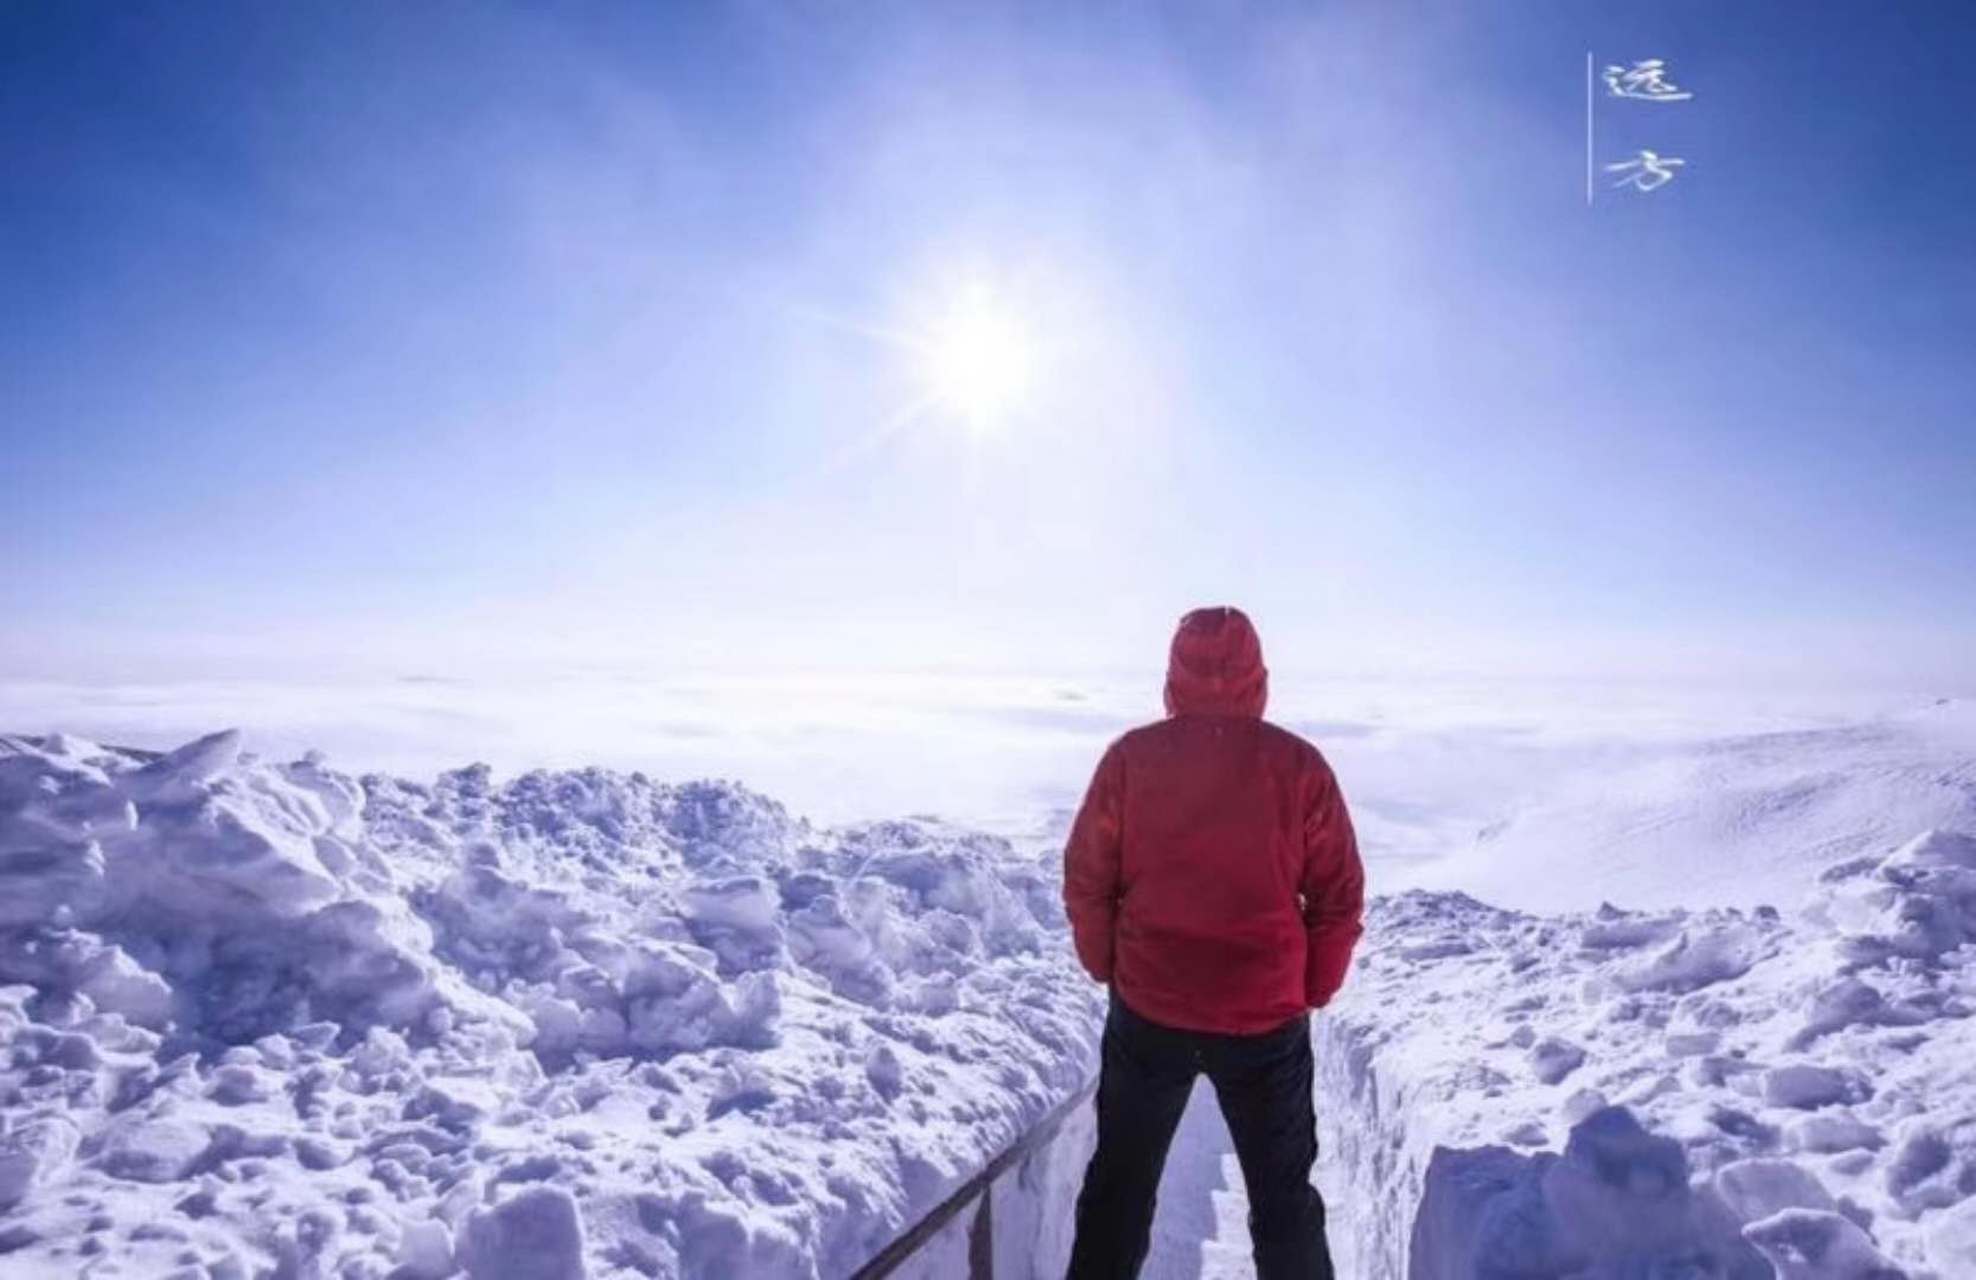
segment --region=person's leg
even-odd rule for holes
[[[1068,1272],[1069,1280],[1133,1280],[1147,1253],[1157,1191],[1166,1156],[1199,1066],[1188,1036],[1149,1024],[1123,1007],[1114,996],[1102,1038],[1100,1082],[1096,1097],[1097,1141],[1076,1206],[1075,1237]]]
[[[1313,1096],[1313,1064],[1308,1019],[1303,1017],[1287,1027],[1260,1037],[1221,1040],[1210,1054],[1208,1067],[1243,1173],[1250,1206],[1249,1220],[1258,1280],[1333,1280],[1334,1272],[1325,1236],[1325,1209],[1321,1198],[1309,1180],[1317,1153]]]

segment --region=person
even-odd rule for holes
[[[1268,678],[1255,628],[1239,609],[1216,606],[1187,613],[1173,638],[1165,690],[1166,719],[1128,731],[1105,750],[1070,832],[1065,853],[1064,899],[1078,959],[1093,979],[1110,987],[1096,1100],[1097,1141],[1076,1206],[1070,1280],[1136,1276],[1147,1254],[1160,1172],[1197,1074],[1206,1073],[1216,1092],[1246,1184],[1254,1259],[1259,1280],[1333,1280],[1321,1198],[1309,1180],[1316,1153],[1310,1011],[1324,1006],[1342,986],[1361,927],[1364,876],[1345,802],[1330,767],[1313,744],[1263,719]]]

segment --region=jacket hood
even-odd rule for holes
[[[1259,638],[1249,619],[1239,609],[1221,606],[1196,609],[1183,616],[1172,642],[1164,699],[1168,715],[1209,714],[1261,717],[1267,700],[1267,670],[1263,663]]]

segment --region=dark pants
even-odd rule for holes
[[[1258,1280],[1332,1280],[1334,1274],[1324,1233],[1326,1210],[1309,1177],[1317,1153],[1313,1101],[1313,1065],[1308,1014],[1260,1036],[1235,1036],[1181,1031],[1159,1026],[1131,1012],[1114,994],[1103,1034],[1100,1084],[1096,1097],[1098,1140],[1078,1201],[1069,1280],[1136,1277],[1147,1253],[1158,1186],[1168,1150],[1197,1074],[1205,1072],[1215,1088],[1244,1177],[1250,1208],[1249,1220]]]

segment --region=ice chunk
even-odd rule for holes
[[[702,883],[688,888],[684,895],[686,914],[696,940],[715,952],[724,975],[780,967],[784,958],[784,933],[778,921],[781,900],[771,884],[759,876],[743,876]]]
[[[1882,1022],[1888,1019],[1885,999],[1878,990],[1855,977],[1845,976],[1824,985],[1813,998],[1803,1026],[1791,1039],[1792,1048],[1804,1049],[1821,1037],[1849,1026]]]
[[[353,779],[329,769],[320,753],[312,752],[302,760],[281,767],[280,773],[291,785],[313,795],[322,808],[328,832],[355,834],[364,804],[364,793]]]
[[[1669,1055],[1675,1057],[1691,1057],[1712,1054],[1720,1047],[1721,1034],[1713,1029],[1670,1033],[1666,1039],[1666,1049]]]
[[[238,730],[229,729],[207,735],[172,751],[126,776],[121,783],[126,795],[139,804],[180,804],[198,798],[206,784],[235,766],[240,760],[241,736]]]
[[[77,975],[76,989],[89,997],[101,1012],[118,1014],[137,1025],[156,1028],[165,1026],[173,1011],[173,991],[163,977],[142,967],[120,947],[112,945],[96,954]]]
[[[1755,927],[1741,921],[1722,924],[1694,924],[1684,929],[1673,941],[1646,961],[1617,971],[1614,979],[1623,990],[1685,993],[1741,976],[1749,970],[1760,952],[1761,938]]]
[[[1575,1126],[1593,1114],[1606,1108],[1610,1103],[1603,1091],[1588,1088],[1576,1091],[1567,1099],[1559,1111],[1567,1127]]]
[[[249,1065],[236,1063],[221,1066],[211,1073],[208,1096],[221,1105],[238,1106],[265,1101],[279,1090],[279,1078],[272,1073]]]
[[[904,1068],[897,1052],[891,1045],[881,1041],[875,1043],[865,1054],[865,1069],[867,1077],[873,1088],[883,1097],[890,1101],[898,1096],[903,1086]]]
[[[397,1259],[403,1280],[442,1280],[456,1269],[451,1231],[443,1220],[428,1218],[406,1224],[401,1232]]]
[[[1822,908],[1842,928],[1852,933],[1848,952],[1861,963],[1878,963],[1893,955],[1937,963],[1945,955],[1976,940],[1976,835],[1936,830],[1919,835],[1886,858],[1869,878],[1850,881],[1832,890]]]
[[[1883,1256],[1859,1226],[1836,1212],[1791,1207],[1745,1227],[1743,1234],[1775,1266],[1778,1280],[1906,1280],[1906,1273]]]
[[[18,1129],[0,1135],[0,1212],[4,1212],[20,1202],[34,1185],[46,1182],[75,1155],[80,1134],[74,1123],[62,1116],[49,1116],[27,1122]]]
[[[1646,917],[1631,915],[1605,903],[1580,933],[1580,946],[1590,950],[1616,950],[1629,949],[1665,941],[1679,930],[1681,923],[1680,916]]]
[[[1528,1054],[1533,1073],[1545,1084],[1557,1084],[1579,1068],[1585,1060],[1585,1051],[1577,1045],[1557,1037],[1545,1037],[1534,1044]]]
[[[1734,1280],[1763,1280],[1767,1270],[1752,1249],[1737,1237],[1732,1219],[1718,1201],[1690,1190],[1686,1160],[1678,1142],[1646,1133],[1625,1109],[1608,1107],[1574,1127],[1564,1155],[1522,1156],[1502,1147],[1463,1151],[1442,1148],[1433,1152],[1409,1246],[1411,1280],[1470,1280],[1477,1276],[1600,1276],[1684,1274],[1698,1256],[1714,1258],[1710,1274]]]
[[[893,971],[880,959],[869,936],[845,915],[839,896],[822,894],[789,918],[789,946],[796,962],[822,975],[838,994],[861,1003],[882,1007],[889,1002],[894,982]]]
[[[1801,1119],[1791,1129],[1798,1149],[1816,1153],[1834,1153],[1863,1148],[1877,1148],[1885,1143],[1878,1129],[1864,1122],[1844,1108],[1833,1108]]]
[[[1918,1214],[1928,1208],[1944,1207],[1965,1198],[1969,1184],[1976,1183],[1976,1168],[1958,1159],[1958,1151],[1949,1134],[1930,1119],[1918,1118],[1905,1125],[1884,1175],[1885,1186],[1907,1213]]]
[[[1765,1218],[1786,1209],[1796,1208],[1829,1211],[1837,1209],[1833,1199],[1811,1173],[1797,1164],[1782,1159],[1760,1158],[1733,1162],[1717,1170],[1714,1179],[1715,1189],[1729,1207],[1743,1221]]]
[[[582,1223],[577,1207],[570,1194],[559,1186],[534,1186],[491,1208],[479,1210],[468,1217],[459,1255],[467,1275],[477,1280],[586,1280]]]
[[[311,916],[297,941],[302,945],[309,978],[320,1005],[346,1022],[404,1027],[415,1025],[440,999],[426,930],[395,903],[382,904],[353,899],[332,904]]]
[[[1870,1086],[1855,1073],[1812,1064],[1794,1064],[1767,1070],[1762,1078],[1765,1101],[1774,1106],[1811,1110],[1842,1102],[1856,1102],[1870,1096]]]
[[[112,1176],[137,1181],[158,1183],[178,1181],[185,1178],[211,1145],[211,1136],[204,1126],[173,1119],[139,1121],[112,1131],[98,1158],[103,1169]]]
[[[317,857],[312,826],[299,821],[294,813],[258,805],[245,798],[211,799],[188,811],[155,818],[148,849],[130,852],[148,906],[198,918],[248,911],[293,919],[339,897],[340,886]]]
[[[160,976],[144,969],[118,945],[106,943],[98,934],[79,930],[41,927],[0,934],[0,982],[29,982],[50,995],[84,995],[100,1011],[120,1014],[132,1022],[151,1027],[162,1027],[173,1011],[173,991]]]
[[[705,882],[688,888],[684,895],[688,916],[694,920],[746,931],[767,931],[775,928],[779,910],[778,896],[766,880],[759,876],[741,876]]]

